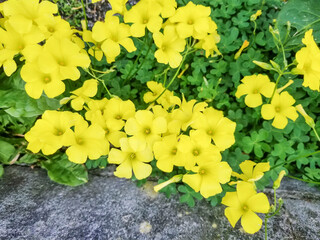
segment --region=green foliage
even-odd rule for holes
[[[203,199],[202,195],[198,192],[197,194],[193,189],[186,185],[181,185],[178,187],[178,191],[183,194],[180,197],[180,202],[182,203],[186,203],[188,206],[193,207],[195,206],[195,199],[199,200]]]
[[[59,155],[55,157],[51,157],[51,159],[44,161],[41,162],[41,167],[47,170],[50,179],[58,183],[71,186],[77,186],[86,183],[88,180],[88,174],[85,167],[82,165],[73,163],[69,161],[66,155],[60,156],[62,155]]]
[[[0,179],[4,173],[4,170],[3,165],[0,164]]]
[[[301,40],[303,36],[305,31],[312,28],[314,32],[314,37],[316,42],[320,42],[320,5],[318,0],[291,0],[284,5],[279,14],[277,18],[277,22],[279,26],[286,26],[289,21],[291,25],[296,31],[291,39],[286,43],[289,45],[297,45],[301,44]],[[283,31],[283,36],[286,33]]]
[[[15,147],[11,144],[7,142],[0,140],[0,163],[3,163],[8,164],[11,158],[15,151]]]

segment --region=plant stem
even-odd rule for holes
[[[107,93],[111,99],[113,96],[110,92],[105,84],[104,80],[99,78],[100,77],[98,77],[93,73],[89,72],[91,71],[85,70],[90,76],[102,83],[102,84],[107,92]]]
[[[267,213],[264,221],[265,225],[265,240],[269,239],[268,238],[267,231],[267,220],[268,222]]]
[[[82,7],[83,9],[84,15],[86,26],[87,28],[88,24],[86,13],[85,5],[83,0],[81,0]]]
[[[123,83],[126,83],[128,79],[129,79],[136,74],[136,72],[140,70],[140,69],[144,63],[147,56],[150,50],[152,45],[152,40],[148,45],[147,53],[146,54],[145,58],[141,64],[139,66],[135,72],[131,75],[131,74],[139,60],[142,54],[142,51],[140,51],[139,55],[137,57],[134,62],[134,63],[129,71],[129,72]],[[145,45],[147,44],[148,40],[148,31],[146,34],[145,41]]]
[[[312,128],[319,142],[320,142],[320,138],[314,126],[313,128]]]
[[[279,75],[276,81],[275,86],[273,90],[273,92],[271,98],[268,99],[267,104],[272,101],[274,95],[277,89],[277,86],[281,77],[283,74],[283,69],[280,73],[279,71]]]
[[[320,185],[320,182],[317,182],[308,180],[302,179],[289,175],[288,176],[288,177],[294,179],[305,182],[314,184],[319,185]]]

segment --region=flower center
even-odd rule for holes
[[[191,20],[187,20],[189,21],[187,22],[189,25],[193,25],[195,23]]]
[[[84,140],[80,138],[79,137],[76,141],[78,145],[82,145],[84,142]]]
[[[244,211],[248,211],[249,209],[247,205],[243,205],[242,208]]]
[[[63,135],[63,131],[59,129],[56,129],[54,134],[57,136],[59,136]]]
[[[176,155],[177,151],[177,148],[173,148],[171,152],[172,155]]]
[[[53,27],[49,27],[48,31],[52,33],[53,31],[54,33],[54,28]]]
[[[119,120],[123,117],[120,115],[116,115],[115,119],[116,118],[118,120]]]
[[[131,160],[135,159],[136,157],[135,153],[131,153],[129,157],[130,157]]]
[[[151,132],[150,128],[146,128],[144,132],[146,133],[144,134],[148,134],[147,135],[151,133]]]
[[[199,172],[200,175],[203,175],[207,172],[203,169],[200,169]]]
[[[193,151],[193,155],[196,156],[200,155],[199,154],[199,150],[198,149],[194,149]]]
[[[62,66],[66,66],[66,63],[63,61],[59,61],[59,65]]]
[[[280,107],[278,105],[276,108],[275,106],[275,111],[278,112],[280,112]]]
[[[46,83],[52,82],[50,81],[52,80],[48,77],[46,77],[42,80]]]
[[[148,22],[147,18],[146,20],[145,18],[143,21],[143,24],[147,24]]]
[[[257,94],[259,91],[256,89],[254,89],[253,92],[253,94]]]
[[[107,127],[105,130],[105,135],[108,135],[110,131],[109,130]]]
[[[211,129],[207,131],[207,134],[211,136],[213,135],[213,129],[212,131]]]

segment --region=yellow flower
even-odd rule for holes
[[[120,54],[120,45],[122,46],[129,52],[135,51],[136,49],[133,42],[129,37],[131,36],[130,31],[130,26],[119,22],[119,18],[111,15],[113,13],[107,12],[106,15],[105,22],[96,22],[93,27],[92,32],[92,38],[97,42],[101,42],[101,48],[105,55],[108,63],[114,62],[116,57]]]
[[[32,28],[34,26],[40,25],[44,21],[49,20],[47,19],[53,18],[53,14],[57,13],[58,10],[57,5],[49,1],[41,1],[39,4],[39,0],[12,0],[6,1],[3,5],[3,11],[5,16],[9,17],[8,22],[12,25],[14,29],[20,33],[28,33]]]
[[[225,162],[215,161],[209,161],[205,162],[201,162],[198,166],[193,167],[192,170],[195,174],[185,174],[182,181],[189,185],[196,192],[200,192],[201,195],[206,198],[213,196],[222,192],[222,189],[220,184],[224,184],[231,180],[230,179],[232,170],[229,165]]]
[[[182,52],[185,48],[186,43],[184,39],[179,38],[177,34],[176,35],[175,27],[171,26],[167,26],[164,28],[164,32],[163,34],[159,32],[153,34],[153,38],[155,43],[158,48],[158,49],[155,53],[156,60],[160,63],[169,64],[171,68],[177,68],[180,64],[182,60],[182,56],[181,56],[180,52]]]
[[[158,83],[154,81],[148,81],[147,84],[148,88],[152,91],[144,94],[143,98],[144,102],[148,103],[154,101],[165,89],[161,83]],[[167,109],[175,103],[172,102],[172,98],[178,98],[172,95],[174,93],[168,90],[164,92],[164,93],[156,102],[160,104],[166,109]]]
[[[194,120],[191,126],[194,128],[199,130],[205,133],[209,137],[213,140],[214,144],[222,151],[230,147],[235,142],[234,133],[236,127],[236,123],[223,116],[223,112],[210,107],[202,111],[204,112],[198,115],[197,119]]]
[[[104,98],[100,100],[91,100],[87,103],[88,109],[86,109],[85,117],[87,121],[92,121],[96,118],[102,117],[104,115],[106,106],[107,106],[108,100],[107,98]]]
[[[184,39],[188,37],[192,36],[197,39],[201,39],[205,37],[210,31],[211,25],[211,21],[210,15],[211,11],[210,7],[206,7],[201,5],[196,5],[191,1],[185,6],[179,7],[176,12],[173,16],[168,19],[172,23],[176,23],[176,29],[180,38]]]
[[[125,124],[124,120],[127,120],[135,115],[135,106],[131,100],[124,101],[118,98],[113,98],[108,101],[108,102],[104,110],[104,116],[110,124],[117,126],[121,129]]]
[[[66,145],[70,147],[65,151],[70,161],[76,163],[81,164],[86,162],[88,158],[92,160],[97,159],[103,155],[109,154],[109,145],[105,138],[105,133],[103,129],[99,125],[95,124],[88,126],[88,124],[82,117],[77,121],[76,121],[73,134],[67,140]]]
[[[262,163],[258,163],[258,164],[254,162],[249,160],[246,160],[239,165],[242,172],[242,174],[236,173],[237,172],[232,172],[232,176],[234,176],[247,182],[253,182],[257,181],[263,177],[264,173],[264,172],[269,171],[270,167],[269,163],[268,162]]]
[[[71,28],[69,23],[65,20],[60,17],[62,16],[56,16],[53,18],[46,19],[46,21],[41,23],[41,25],[39,25],[39,28],[45,36],[46,39],[50,38],[52,36],[57,38],[60,39],[66,38],[71,39],[73,32]]]
[[[132,36],[135,37],[141,37],[145,35],[145,28],[147,28],[150,32],[154,33],[159,31],[162,25],[162,19],[160,16],[160,8],[151,4],[147,1],[140,1],[139,3],[134,6],[128,11],[124,14],[124,19],[125,23],[133,23],[131,26],[130,31]]]
[[[97,92],[98,88],[98,81],[94,79],[89,79],[91,80],[86,80],[83,84],[83,86],[71,92],[73,95],[69,98],[73,99],[71,101],[71,105],[74,110],[79,111],[83,109],[83,105],[91,100],[90,98],[95,96]]]
[[[20,54],[24,55],[27,60],[32,60],[37,55],[39,46],[38,43],[45,39],[44,38],[43,34],[35,27],[31,29],[28,33],[20,33],[15,30],[7,21],[5,24],[5,30],[0,27],[0,42],[3,46],[0,50],[0,63],[3,63],[5,73],[8,77],[15,71],[17,66],[13,59],[15,55]]]
[[[132,135],[136,137],[141,141],[145,141],[152,150],[153,145],[155,141],[159,141],[161,138],[161,134],[166,132],[167,130],[167,122],[165,118],[163,117],[155,117],[153,113],[151,111],[145,110],[140,110],[136,112],[134,117],[128,119],[125,126],[125,131],[128,135]]]
[[[255,212],[262,213],[268,213],[270,206],[267,196],[265,194],[256,192],[253,185],[251,183],[243,182],[239,182],[237,185],[237,192],[227,192],[222,200],[222,204],[226,205],[225,214],[233,228],[241,217],[241,224],[245,232],[252,234],[256,232],[260,229],[262,225],[262,221]]]
[[[114,171],[115,176],[122,178],[132,178],[132,170],[136,178],[140,180],[145,178],[149,176],[152,171],[152,167],[145,163],[152,161],[153,155],[151,149],[146,146],[145,142],[141,142],[138,138],[132,137],[130,138],[124,138],[120,139],[121,150],[115,148],[111,149],[108,160],[109,163],[120,164],[117,168],[115,172]]]
[[[312,90],[320,91],[320,50],[313,38],[312,33],[312,28],[306,32],[304,37],[302,41],[306,46],[299,50],[296,54],[296,60],[298,64],[296,68],[292,70],[295,73],[304,75],[304,80],[302,86],[308,87]]]
[[[110,3],[112,10],[111,10],[113,14],[118,13],[122,15],[127,11],[126,6],[126,4],[128,0],[109,0],[108,2]]]
[[[75,123],[80,116],[79,114],[68,112],[61,112],[46,110],[43,115],[41,119],[37,120],[34,126],[24,135],[28,143],[27,149],[32,151],[32,152],[36,153],[42,150],[43,154],[48,155],[55,153],[57,150],[63,146],[66,146],[68,139],[73,135],[71,128]]]
[[[180,144],[179,138],[175,135],[170,135],[162,138],[161,141],[158,141],[154,143],[153,148],[154,154],[157,161],[156,165],[161,171],[168,172],[172,172],[173,168],[174,165],[179,166],[184,166],[180,164],[185,161],[184,155],[179,149],[178,145]]]
[[[250,16],[250,21],[254,21],[262,14],[262,10],[256,10],[258,11],[254,14]]]
[[[215,32],[209,34],[199,41],[195,46],[195,48],[204,49],[205,51],[205,55],[208,59],[209,56],[213,56],[216,52],[219,55],[221,55],[220,51],[218,49],[216,44],[220,42],[220,38],[215,29]]]
[[[62,94],[65,90],[65,84],[62,82],[57,73],[53,72],[54,73],[46,73],[41,70],[36,62],[27,62],[22,68],[20,73],[22,79],[26,82],[25,87],[27,94],[31,97],[35,99],[39,99],[44,91],[49,98],[53,98]]]
[[[197,130],[193,130],[189,132],[190,137],[184,135],[180,137],[179,145],[178,150],[184,153],[184,159],[180,162],[180,166],[184,166],[187,170],[191,170],[196,164],[200,164],[209,161],[214,161],[216,162],[221,160],[221,156],[219,150],[215,145],[211,144],[211,138],[205,133],[201,131]]]
[[[266,97],[270,98],[272,95],[273,91],[275,87],[275,83],[271,82],[270,81],[268,76],[259,74],[257,75],[246,76],[241,80],[242,84],[239,85],[235,94],[236,97],[239,98],[244,95],[246,95],[245,100],[246,105],[252,108],[254,108],[261,105],[262,103],[262,99],[261,94]]]
[[[50,37],[46,42],[43,50],[40,54],[38,61],[39,67],[46,73],[58,72],[60,80],[66,79],[77,80],[80,76],[80,72],[76,67],[81,67],[85,68],[89,67],[90,59],[87,54],[82,52],[78,45],[74,43],[70,40],[65,38],[61,39],[58,39],[54,37]]]
[[[145,0],[152,4],[152,6],[160,8],[161,14],[161,15],[163,18],[167,18],[173,16],[176,10],[177,4],[178,3],[174,0]]]
[[[281,94],[275,93],[275,94],[272,99],[271,104],[264,104],[261,109],[261,114],[263,118],[267,120],[274,119],[272,123],[272,127],[273,126],[280,129],[284,129],[288,122],[287,118],[288,118],[294,121],[297,119],[298,115],[294,106],[292,106],[295,102],[294,98],[287,92],[283,92],[279,93]]]
[[[182,103],[180,99],[176,99],[179,100],[175,103],[180,107],[178,109],[174,109],[171,115],[171,119],[173,119],[172,124],[174,124],[174,122],[180,126],[183,131],[187,131],[185,130],[196,120],[199,115],[200,111],[203,111],[207,105],[207,103],[203,102],[201,102],[197,103],[197,101],[193,99],[189,101],[185,100],[184,96],[183,95],[182,101]]]

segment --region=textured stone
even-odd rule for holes
[[[240,223],[233,229],[223,215],[224,206],[212,207],[204,201],[200,202],[193,208],[180,204],[177,197],[167,199],[163,194],[155,194],[152,190],[153,182],[139,189],[132,181],[110,177],[105,171],[100,174],[90,175],[90,180],[87,184],[77,187],[62,186],[50,181],[44,170],[25,167],[11,166],[5,168],[5,173],[0,182],[0,239],[47,239],[97,239],[124,240],[128,239],[155,240],[191,240],[236,239],[264,239],[264,229],[254,235],[243,234],[239,229]],[[303,183],[286,179],[277,194],[282,197],[285,203],[280,216],[275,217],[268,221],[269,239],[319,239],[320,195],[317,189],[308,187]]]

